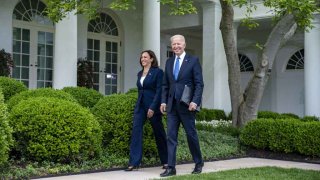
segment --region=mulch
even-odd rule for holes
[[[252,157],[269,159],[282,160],[300,162],[311,163],[320,164],[320,157],[316,157],[303,155],[295,153],[286,153],[274,152],[269,150],[253,149],[252,148],[246,150],[246,156],[248,157]]]

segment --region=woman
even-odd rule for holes
[[[167,168],[167,147],[166,134],[162,122],[162,115],[159,108],[160,107],[161,95],[163,72],[158,66],[157,59],[154,52],[150,50],[146,50],[141,53],[140,59],[140,63],[142,70],[138,74],[137,84],[138,90],[138,99],[135,108],[134,112],[133,125],[130,148],[130,154],[129,167],[124,171],[130,171],[134,170],[138,168],[141,162],[142,157],[143,125],[145,120],[149,119],[153,129],[154,134],[161,163],[163,164],[163,168]]]

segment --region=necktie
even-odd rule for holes
[[[175,64],[174,70],[173,74],[174,72],[174,76],[175,80],[177,80],[179,72],[180,66],[180,57],[177,57]]]

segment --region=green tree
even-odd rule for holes
[[[252,21],[250,15],[257,7],[249,0],[219,0],[222,8],[222,17],[220,27],[222,34],[228,67],[229,83],[232,111],[232,117],[233,125],[238,127],[242,126],[249,121],[256,118],[259,105],[261,101],[264,90],[270,76],[273,62],[278,51],[294,34],[298,27],[305,30],[312,28],[311,23],[314,13],[320,13],[319,6],[320,0],[263,0],[263,4],[274,12],[275,25],[270,33],[266,42],[260,46],[260,56],[258,60],[258,65],[255,69],[254,74],[246,87],[244,92],[241,92],[240,83],[240,67],[237,48],[234,38],[234,29],[233,25],[234,19],[234,6],[247,7],[247,17],[242,22],[250,28],[255,28],[258,24]],[[48,15],[54,20],[59,20],[65,16],[67,12],[76,10],[76,13],[82,13],[86,14],[90,17],[99,10],[99,1],[93,0],[70,0],[66,1],[56,0],[50,0],[48,11]],[[182,15],[197,12],[194,5],[195,1],[187,0],[158,0],[161,4],[169,6],[171,11],[170,13],[174,15]],[[135,0],[113,0],[108,6],[114,9],[125,10],[135,7]]]

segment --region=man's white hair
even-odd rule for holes
[[[182,40],[183,40],[184,44],[185,42],[185,37],[182,35],[178,34],[176,35],[175,35],[170,38],[170,39],[172,43],[173,39],[178,38]]]

